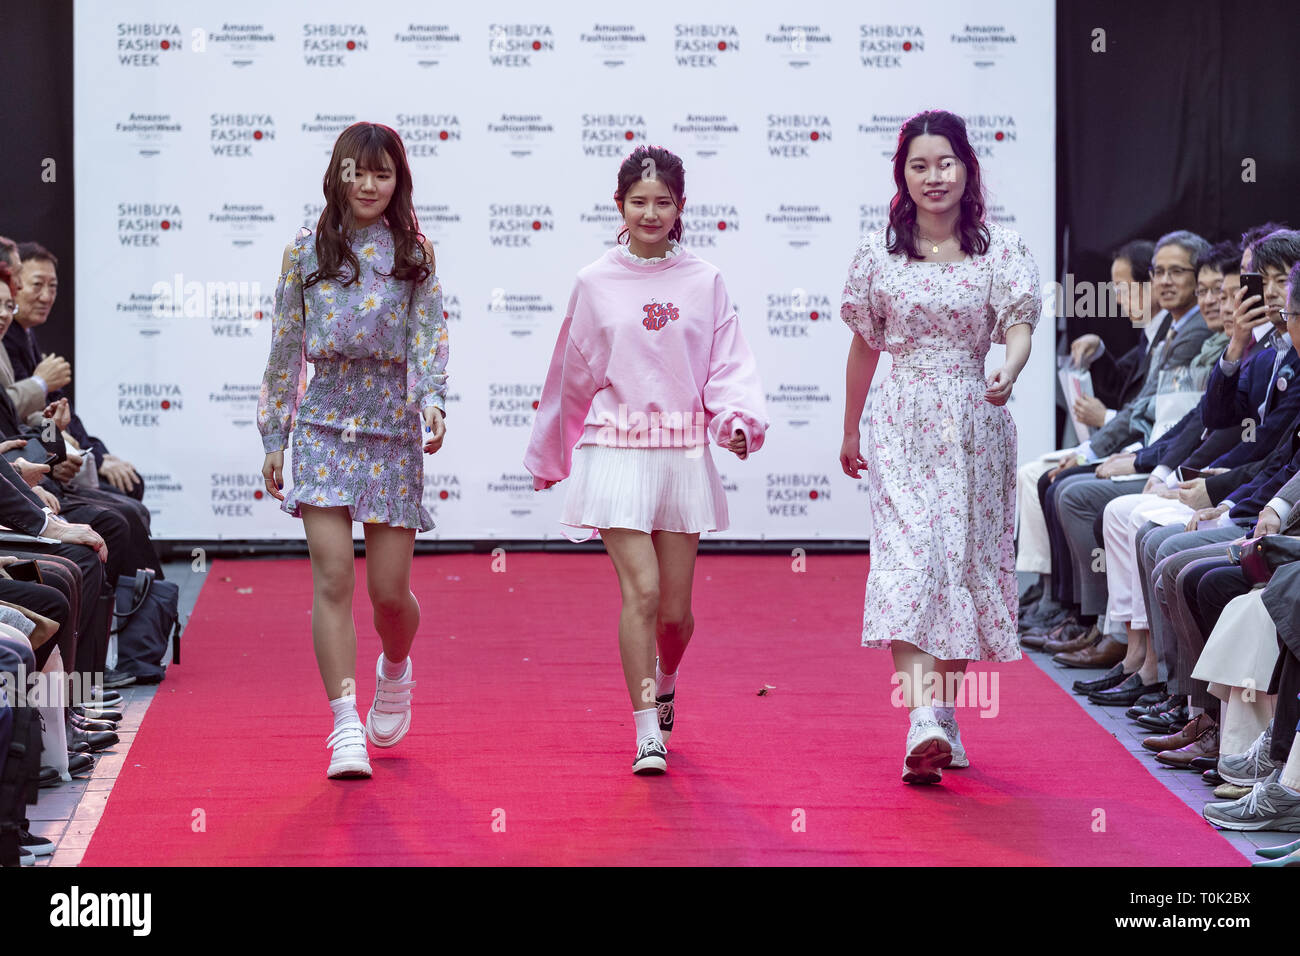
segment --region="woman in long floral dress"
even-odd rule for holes
[[[324,181],[326,204],[314,236],[306,229],[286,248],[275,299],[273,341],[258,403],[258,422],[266,455],[262,471],[269,493],[282,502],[281,509],[304,522],[313,571],[312,633],[317,659],[335,723],[326,745],[332,748],[329,777],[370,777],[366,739],[382,748],[394,746],[410,728],[413,669],[408,653],[419,623],[419,606],[409,587],[415,533],[434,527],[423,502],[423,454],[437,452],[444,436],[447,339],[433,249],[419,231],[413,204],[411,175],[399,134],[386,126],[362,122],[347,128],[337,140]],[[356,637],[351,604],[355,578],[352,522],[363,522],[368,592],[383,650],[376,664],[376,695],[363,729],[356,708]],[[293,487],[286,497],[283,489],[283,452],[293,429]],[[314,363],[315,375],[303,394],[306,360]]]
[[[862,644],[869,647],[890,646],[895,666],[895,700],[910,710],[902,780],[911,783],[939,783],[944,768],[969,766],[955,718],[967,662],[1019,660],[1013,542],[1017,429],[1005,403],[1030,354],[1031,334],[1042,309],[1037,267],[1020,237],[1010,229],[983,221],[985,206],[979,167],[960,117],[937,109],[913,116],[902,127],[894,160],[895,193],[887,226],[864,237],[853,259],[842,298],[842,318],[855,331],[848,358],[842,469],[856,479],[866,470],[873,523],[871,565],[867,581]],[[872,393],[868,439],[860,442],[859,424],[881,350],[892,354],[892,372]],[[985,376],[985,357],[991,344],[1006,344],[1005,363]]]

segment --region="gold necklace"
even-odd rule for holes
[[[928,243],[930,243],[932,248],[932,254],[937,254],[939,251],[939,246],[944,243],[951,241],[952,237],[949,237],[937,243],[933,240],[926,237],[918,231],[917,235]]]

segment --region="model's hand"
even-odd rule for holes
[[[868,462],[861,456],[860,445],[860,433],[856,432],[846,433],[843,440],[840,455],[841,467],[845,474],[856,479],[861,479],[860,471],[868,470]]]
[[[1005,405],[1011,394],[1012,388],[1016,379],[1004,365],[988,375],[987,381],[988,385],[985,398],[991,404],[997,406]]]
[[[446,431],[442,413],[437,407],[429,407],[424,410],[424,422],[427,429],[423,446],[424,453],[431,454],[436,453],[441,447]]]
[[[729,441],[724,447],[728,450],[734,453],[743,460],[747,453],[747,440],[744,432],[739,429],[735,429]]]
[[[1206,484],[1204,479],[1199,478],[1191,481],[1179,482],[1178,486],[1180,490],[1178,495],[1179,499],[1184,505],[1197,510],[1211,507],[1212,503],[1206,490]]]
[[[286,496],[282,493],[283,483],[283,450],[267,453],[262,471],[268,493],[278,500],[284,501]]]

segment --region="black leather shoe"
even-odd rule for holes
[[[1188,769],[1192,769],[1202,773],[1203,776],[1206,771],[1217,770],[1218,761],[1217,757],[1205,756],[1199,756],[1191,760]]]
[[[1174,732],[1187,724],[1190,719],[1189,711],[1186,705],[1178,704],[1166,711],[1152,715],[1145,715],[1138,718],[1137,723],[1143,727],[1169,734]]]
[[[75,740],[69,739],[67,742],[68,754],[78,754],[89,753],[91,749],[90,742],[82,740]]]
[[[1208,785],[1217,787],[1226,781],[1218,774],[1217,767],[1206,770],[1202,773],[1203,782]]]
[[[72,724],[79,729],[88,732],[94,732],[117,731],[117,722],[106,720],[91,719],[80,717],[74,712],[70,719]]]
[[[59,773],[55,768],[47,766],[41,766],[38,785],[39,788],[47,788],[56,786],[61,783],[61,777]]]
[[[1019,606],[1022,611],[1027,610],[1037,603],[1042,597],[1043,593],[1043,586],[1041,580],[1031,585],[1029,589],[1019,598]]]
[[[1122,683],[1108,690],[1089,694],[1089,701],[1104,706],[1132,706],[1142,695],[1154,693],[1166,693],[1165,685],[1162,681],[1151,685],[1144,685],[1139,672],[1135,672]]]
[[[1135,701],[1134,706],[1150,707],[1161,705],[1170,698],[1166,691],[1162,691],[1143,695]],[[1163,684],[1159,685],[1163,688]]]
[[[1121,683],[1126,677],[1123,667],[1123,661],[1114,666],[1099,678],[1088,680],[1076,680],[1073,684],[1073,691],[1078,694],[1087,694],[1112,688]]]
[[[73,705],[72,710],[73,714],[86,719],[112,722],[116,723],[122,721],[123,717],[121,711],[110,709],[88,708],[81,705]]]
[[[1180,699],[1177,695],[1169,695],[1154,703],[1146,703],[1138,702],[1126,712],[1126,716],[1134,720],[1144,716],[1157,714],[1167,710],[1176,705]]]
[[[89,732],[79,729],[74,726],[68,726],[68,744],[70,751],[76,745],[83,743],[88,745],[87,749],[92,753],[97,753],[119,743],[120,739],[118,734],[114,732]]]
[[[68,760],[68,771],[70,775],[75,776],[83,775],[93,770],[94,766],[94,760],[89,754],[70,754]]]

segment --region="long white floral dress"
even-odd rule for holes
[[[893,369],[870,393],[870,429],[862,439],[873,525],[862,634],[863,646],[886,647],[892,639],[906,641],[942,660],[1019,660],[1013,542],[1017,439],[1011,412],[986,401],[985,357],[991,344],[1004,344],[1007,327],[1018,323],[1036,325],[1042,309],[1038,270],[1021,237],[1010,229],[989,223],[990,245],[985,254],[946,264],[914,260],[887,252],[883,228],[865,236],[853,259],[842,299],[841,318],[873,348],[892,353]]]

